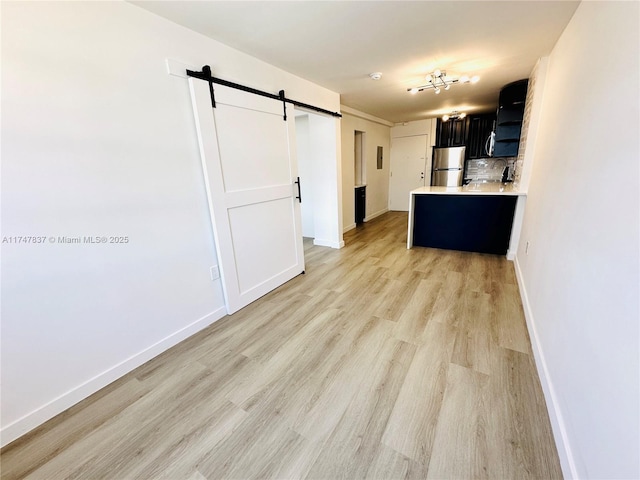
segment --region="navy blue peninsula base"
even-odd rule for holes
[[[514,220],[519,199],[524,195],[513,189],[513,185],[493,184],[482,184],[462,187],[424,187],[411,192],[408,238],[408,247],[417,246],[503,255],[509,252],[512,239]]]

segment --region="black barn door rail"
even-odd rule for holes
[[[328,110],[308,104],[287,98],[283,89],[278,94],[274,94],[249,87],[236,83],[217,78],[212,76],[210,66],[204,65],[201,72],[186,70],[187,76],[200,79],[209,82],[212,105],[215,109],[215,101],[214,90],[212,84],[214,83],[276,100],[282,101],[285,108],[284,118],[286,122],[286,102],[299,107],[341,118],[341,114],[337,112],[332,112]]]

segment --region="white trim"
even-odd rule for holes
[[[343,229],[343,233],[345,233],[356,228],[356,224],[355,222],[350,225],[346,227]]]
[[[383,215],[383,214],[388,212],[390,210],[387,208],[384,209],[369,216],[365,217],[364,222],[366,222],[370,221],[379,216]],[[343,228],[343,233],[345,233],[356,228],[357,227],[356,223],[353,223]],[[341,243],[344,245],[344,242]]]
[[[527,326],[532,346],[536,367],[543,391],[558,453],[564,478],[569,479],[578,479],[579,477],[570,444],[560,405],[550,376],[542,347],[536,329],[536,325],[517,256],[515,256],[515,270]]]
[[[167,69],[167,74],[183,78],[187,78],[186,70],[188,69],[197,72],[198,68],[188,64],[172,59],[166,58],[165,61]]]
[[[357,110],[346,106],[341,104],[340,107],[341,114],[345,114],[359,118],[367,120],[390,127],[393,127],[395,124],[391,122]]]
[[[319,246],[324,246],[333,248],[338,249],[343,248],[345,244],[344,241],[341,241],[337,242],[329,240],[321,239],[315,239],[314,237],[313,243],[314,245]]]
[[[172,347],[222,318],[226,315],[226,308],[223,306],[139,352],[49,402],[6,426],[0,431],[1,443],[3,447],[13,441],[84,399]]]
[[[407,237],[407,249],[411,249],[413,246],[414,217],[415,199],[415,194],[409,192],[409,209],[408,214]]]
[[[384,208],[384,209],[365,217],[364,222],[367,222],[372,220],[388,212],[389,210],[388,208]]]
[[[506,258],[511,261],[515,260],[519,245],[524,216],[524,213],[526,205],[526,194],[518,196],[512,224],[512,228],[509,245]]]

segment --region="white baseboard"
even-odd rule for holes
[[[356,223],[354,223],[348,226],[343,229],[343,233],[345,233],[356,228]]]
[[[379,216],[383,215],[383,214],[388,212],[390,210],[387,208],[384,209],[379,211],[364,218],[364,222],[366,222],[370,221]],[[356,223],[353,223],[343,228],[343,233],[345,233],[356,228],[357,227]],[[344,246],[344,241],[343,244]]]
[[[579,475],[571,449],[562,413],[548,369],[542,348],[540,344],[535,322],[517,256],[514,255],[515,263],[515,270],[523,306],[527,327],[531,341],[537,371],[542,387],[549,415],[553,433],[563,473],[564,479],[578,479]]]
[[[383,215],[383,214],[388,212],[389,210],[388,208],[384,208],[384,209],[372,214],[365,217],[364,221],[367,222],[372,220],[379,216]]]
[[[313,244],[319,246],[324,246],[339,249],[343,247],[345,245],[343,240],[338,242],[333,241],[329,240],[319,239],[314,239]]]
[[[103,372],[8,425],[0,430],[0,446],[4,446],[35,428],[121,377],[175,345],[227,315],[225,306],[223,306],[152,345],[144,350],[124,360],[120,363]]]

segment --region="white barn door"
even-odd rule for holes
[[[283,121],[283,102],[223,86],[214,85],[216,108],[212,108],[208,82],[191,78],[189,81],[210,210],[227,310],[230,315],[304,271],[304,257],[302,239],[300,205],[296,197],[298,193],[295,147],[294,115]]]

